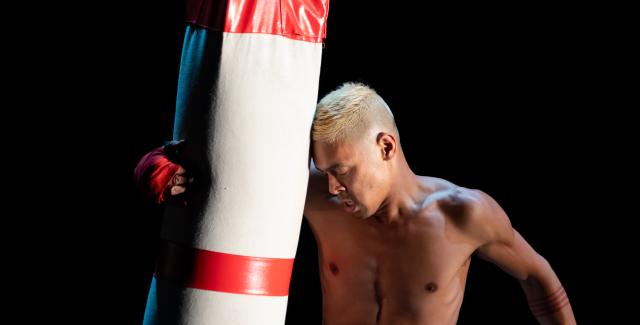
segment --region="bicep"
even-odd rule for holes
[[[525,280],[535,272],[540,264],[545,261],[542,258],[515,229],[511,228],[512,237],[508,240],[498,240],[487,243],[479,247],[476,251],[477,256],[496,265],[512,276],[520,280]]]
[[[484,192],[475,190],[477,196],[476,205],[473,210],[474,216],[472,216],[474,226],[472,232],[474,237],[478,242],[478,248],[476,252],[478,256],[496,265],[514,277],[523,280],[529,277],[540,265],[543,260],[519,233],[512,226],[508,216],[502,208],[494,199]]]

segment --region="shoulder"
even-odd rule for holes
[[[464,218],[469,217],[489,203],[489,196],[479,190],[471,189],[451,184],[451,186],[441,189],[435,193],[437,198],[436,201],[439,207],[452,217],[457,218]]]
[[[483,244],[488,242],[499,241],[510,241],[512,236],[512,229],[511,224],[507,215],[494,198],[481,190],[466,188],[458,186],[453,186],[441,192],[437,201],[438,206],[448,219],[460,229],[465,234],[473,238]]]

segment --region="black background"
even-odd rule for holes
[[[604,13],[586,5],[464,5],[434,6],[349,0],[331,2],[319,88],[319,97],[346,81],[362,81],[378,91],[394,111],[406,157],[415,174],[442,177],[463,186],[481,189],[493,196],[509,214],[513,225],[551,264],[566,288],[579,324],[599,324],[618,313],[611,310],[621,298],[611,292],[626,285],[610,273],[627,275],[629,265],[619,248],[625,237],[617,234],[634,212],[618,184],[628,182],[623,157],[633,150],[627,141],[632,128],[617,94],[625,89],[610,72],[623,70],[616,53],[618,42],[605,27]],[[54,282],[74,299],[53,311],[67,320],[81,314],[84,323],[141,324],[154,264],[162,210],[141,200],[131,175],[140,156],[171,138],[183,28],[183,1],[158,2],[145,0],[133,3],[121,2],[88,8],[78,18],[65,21],[67,35],[83,24],[94,32],[56,43],[74,49],[64,57],[78,67],[72,86],[62,86],[61,94],[73,91],[74,112],[59,112],[58,118],[75,115],[68,126],[57,128],[59,153],[69,153],[75,158],[60,163],[62,171],[74,166],[74,195],[62,193],[75,218],[56,222],[73,234],[69,241],[58,238],[50,244],[66,257],[48,256],[53,269],[62,269],[65,277]],[[535,324],[518,283],[494,265],[473,258],[458,324]],[[294,268],[286,324],[321,324],[321,299],[315,241],[304,220]]]

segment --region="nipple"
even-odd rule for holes
[[[337,275],[339,274],[339,269],[335,263],[330,263],[329,266],[329,268],[332,274]]]
[[[433,292],[437,291],[438,287],[436,283],[432,282],[431,282],[427,284],[426,283],[425,287],[424,287],[426,291],[433,293]]]

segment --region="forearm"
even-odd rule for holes
[[[519,281],[527,297],[530,309],[540,324],[576,324],[575,318],[567,295],[559,279],[546,260],[542,259],[542,262],[536,273],[530,276],[525,280]]]

